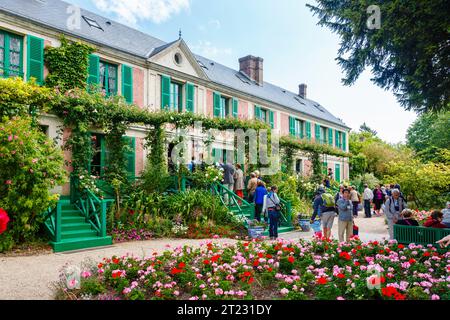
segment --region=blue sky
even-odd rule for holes
[[[416,115],[401,108],[392,93],[381,89],[370,82],[370,70],[366,70],[357,82],[351,87],[342,86],[341,81],[343,74],[335,60],[339,46],[339,38],[328,29],[316,25],[317,20],[304,4],[314,2],[314,0],[181,0],[65,0],[69,2],[134,27],[164,41],[172,41],[178,38],[178,29],[182,30],[183,38],[194,52],[238,70],[238,58],[251,54],[264,58],[264,80],[298,93],[298,85],[305,82],[308,86],[308,97],[318,102],[353,129],[357,129],[364,122],[377,131],[380,137],[392,143],[404,141],[407,128],[415,120]]]

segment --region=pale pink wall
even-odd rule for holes
[[[281,113],[280,125],[281,125],[280,131],[281,135],[289,135],[289,117],[287,114],[283,113]]]
[[[49,40],[44,40],[44,47],[50,47],[52,46],[52,42]],[[46,65],[44,65],[44,79],[48,76],[49,72],[49,71]]]
[[[248,108],[248,103],[247,101],[239,100],[238,113],[239,118],[242,119],[249,119]]]
[[[213,117],[213,92],[210,90],[206,90],[206,115],[210,117]]]
[[[69,173],[73,171],[73,167],[70,165],[71,161],[72,152],[69,150],[64,150],[63,153],[65,162],[70,164],[64,166],[65,170]],[[71,128],[64,128],[63,133],[63,146],[69,138],[71,134],[72,130]],[[66,195],[70,194],[70,185],[71,184],[67,183],[63,185],[62,190],[62,195]]]
[[[313,171],[312,170],[312,162],[309,160],[305,160],[303,161],[304,163],[304,175],[308,176],[312,175]]]
[[[142,138],[136,138],[135,155],[135,175],[137,176],[141,176],[141,174],[144,168],[144,146],[143,144],[144,142]]]
[[[343,166],[343,174],[344,172],[343,179],[345,180],[349,180],[349,164],[347,163],[346,162]]]
[[[142,108],[144,107],[144,71],[141,69],[135,67],[134,69],[133,67],[133,103]]]

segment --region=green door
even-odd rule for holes
[[[335,180],[339,182],[341,182],[341,175],[340,173],[341,169],[341,165],[339,164],[335,164]]]

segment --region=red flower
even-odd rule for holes
[[[98,266],[99,269],[103,267],[103,264],[101,263],[99,263]]]
[[[338,273],[336,277],[340,279],[344,279],[345,277],[346,276],[342,273],[339,273],[339,275]]]
[[[252,277],[251,276],[248,280],[248,284],[250,284],[254,282],[254,278]]]
[[[403,249],[404,247],[404,245],[402,244],[398,244],[398,249]]]
[[[384,250],[379,250],[379,254],[384,254]]]
[[[381,276],[380,278],[380,282],[383,283],[385,283],[386,280],[384,276]]]
[[[340,257],[346,260],[350,260],[351,258],[350,254],[347,252],[344,251],[340,253],[339,256]]]
[[[270,272],[274,271],[273,270],[270,266],[267,270]]]
[[[218,255],[214,255],[211,259],[212,262],[217,262],[220,258],[222,256]]]
[[[317,279],[317,283],[323,285],[324,285],[328,282],[326,278],[324,277],[319,277],[321,278]]]
[[[184,270],[176,268],[172,268],[171,273],[173,275],[184,272]]]
[[[295,259],[293,256],[289,256],[288,259],[289,262],[292,263],[296,260]]]
[[[266,257],[267,259],[271,259],[272,257],[272,255],[271,254],[267,254]]]
[[[263,253],[259,253],[257,254],[259,258],[263,258],[264,256],[264,254]]]
[[[0,234],[1,234],[6,231],[8,222],[10,221],[9,217],[4,209],[0,208]]]
[[[360,262],[356,261],[354,263],[355,266],[360,266]]]
[[[178,265],[179,268],[182,269],[187,265],[183,262],[180,262]]]
[[[206,259],[203,261],[204,266],[205,265],[209,265],[210,263],[210,261]]]
[[[112,261],[114,264],[118,264],[120,260],[116,258],[113,258]]]
[[[112,273],[112,278],[118,278],[122,275],[122,271],[118,270]]]
[[[130,215],[134,215],[135,211],[130,209],[129,212]]]
[[[430,255],[431,254],[427,251],[428,252],[424,252],[423,255],[425,257],[429,257]]]
[[[374,241],[371,243],[375,246],[378,245],[378,241]]]
[[[417,261],[413,258],[411,258],[410,260],[409,258],[409,263],[412,264],[413,264]]]
[[[253,266],[256,267],[259,265],[259,261],[257,258],[255,261],[254,259]]]
[[[251,272],[247,271],[245,272],[244,272],[243,276],[246,277],[247,277],[251,276]]]

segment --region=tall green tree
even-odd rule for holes
[[[382,88],[392,90],[403,107],[408,110],[413,110],[419,113],[428,111],[449,110],[450,80],[449,72],[450,68],[450,7],[447,0],[435,0],[431,1],[415,0],[404,1],[400,0],[380,1],[354,0],[316,0],[317,5],[306,4],[314,14],[318,16],[319,20],[318,24],[329,28],[340,36],[341,41],[337,59],[345,74],[343,84],[352,86],[366,67],[371,67],[373,76],[372,81]],[[372,20],[374,12],[367,9],[372,5],[377,5],[381,16],[379,28],[369,27],[367,22]]]
[[[408,128],[407,135],[407,145],[414,150],[417,156],[426,161],[442,162],[444,160],[442,157],[442,150],[450,150],[450,111],[446,112],[442,112],[437,114],[424,114],[418,117],[414,123]]]

